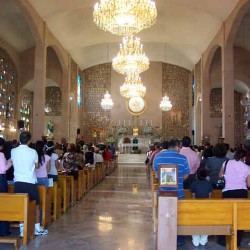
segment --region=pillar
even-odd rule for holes
[[[222,130],[223,138],[225,138],[225,142],[229,143],[231,147],[234,147],[234,71],[233,50],[233,46],[228,45],[224,44],[222,48]]]
[[[37,46],[35,50],[35,55],[34,76],[34,85],[33,106],[32,133],[33,133],[32,137],[33,141],[40,140],[41,140],[42,137],[44,132],[45,120],[44,108],[45,104],[45,98],[46,76],[46,58],[47,54],[46,47],[44,44],[37,44]]]
[[[201,103],[201,134],[203,139],[206,137],[211,137],[210,132],[211,123],[210,118],[210,92],[209,73],[209,69],[205,69],[203,64],[203,60],[202,59],[202,63],[201,78],[202,79],[201,86],[201,94],[202,98]]]

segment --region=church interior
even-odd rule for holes
[[[145,163],[146,153],[150,145],[172,139],[181,139],[185,136],[190,136],[193,145],[215,144],[219,142],[226,142],[233,148],[237,148],[250,138],[250,40],[250,0],[184,0],[115,0],[0,0],[0,136],[7,141],[19,140],[19,134],[23,131],[31,132],[33,142],[43,139],[58,142],[63,138],[70,144],[81,140],[88,144],[99,145],[114,144],[116,148],[117,158],[104,173],[96,167],[96,175],[83,170],[82,182],[74,185],[84,185],[84,190],[76,188],[76,197],[65,214],[48,226],[49,234],[43,237],[36,237],[26,246],[21,246],[20,249],[42,249],[131,250],[154,250],[157,245],[157,235],[152,218],[153,203],[152,184],[147,178]],[[142,15],[143,27],[139,27],[140,18],[130,21],[132,14],[125,11],[129,2],[136,5],[135,9],[144,10],[146,14]],[[122,15],[114,21],[97,12],[102,4],[106,4],[111,10],[102,9],[112,16],[112,10],[121,5]],[[227,248],[217,244],[212,235],[211,240],[202,249],[222,250]],[[177,247],[181,250],[197,249],[189,239],[185,246]],[[0,249],[13,249],[13,244],[0,243]],[[137,66],[134,58],[124,59],[130,51],[135,54]],[[127,28],[118,27],[126,22],[132,24]],[[248,246],[249,236],[244,237],[244,246]],[[147,8],[141,8],[149,2],[153,5]],[[166,247],[157,250],[176,250]]]

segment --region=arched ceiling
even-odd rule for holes
[[[188,69],[192,69],[219,29],[222,23],[227,17],[235,6],[238,0],[187,0],[156,0],[156,4],[158,11],[158,16],[157,23],[149,29],[147,29],[138,34],[145,45],[145,51],[151,61],[167,61]],[[46,22],[50,29],[62,44],[69,52],[73,58],[82,69],[107,61],[111,60],[118,50],[117,44],[121,41],[120,37],[111,34],[100,30],[93,22],[92,11],[93,13],[93,7],[97,0],[29,0],[29,1]]]
[[[19,52],[25,51],[26,50],[35,46],[35,42],[33,38],[32,34],[28,26],[28,25],[24,19],[23,14],[20,9],[18,5],[16,0],[0,0],[0,38],[9,44],[13,47]]]

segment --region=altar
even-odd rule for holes
[[[138,141],[138,143],[133,143],[134,138],[131,134],[131,136],[126,136],[119,139],[118,144],[118,149],[121,154],[124,154],[133,153],[133,148],[137,147],[139,152],[143,153],[146,153],[150,144],[152,143],[151,140],[151,138],[147,136],[145,137],[136,137]]]

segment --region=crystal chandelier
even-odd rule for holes
[[[108,92],[108,90],[104,95],[104,97],[101,102],[101,106],[105,111],[108,110],[112,109],[113,105],[113,100],[112,102],[111,96]]]
[[[128,75],[125,79],[125,83],[120,87],[120,94],[126,98],[137,97],[137,96],[142,97],[144,97],[146,93],[146,88],[143,84],[139,75],[135,74],[130,74],[132,75]]]
[[[157,12],[156,7],[154,2],[150,0],[101,0],[100,3],[95,4],[93,13],[94,21],[102,30],[107,31],[120,36],[125,36],[137,33],[144,29],[152,26],[156,22]]]
[[[123,38],[122,44],[120,44],[120,49],[117,56],[113,59],[112,64],[113,69],[119,73],[128,75],[134,73],[140,74],[141,73],[149,68],[149,60],[148,58],[143,51],[143,46],[140,42],[140,38],[132,36],[127,36]]]
[[[161,110],[164,111],[170,111],[172,109],[172,105],[170,101],[168,96],[166,94],[162,99],[160,105],[159,105]]]

